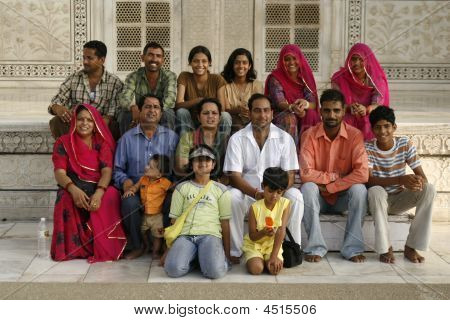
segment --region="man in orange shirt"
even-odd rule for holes
[[[311,262],[319,262],[327,252],[327,247],[321,231],[319,215],[321,211],[330,212],[340,212],[348,210],[348,215],[344,239],[341,253],[344,258],[354,262],[364,262],[365,258],[362,254],[364,247],[362,231],[363,220],[367,210],[367,190],[364,185],[368,180],[368,160],[364,145],[363,136],[359,130],[347,124],[342,121],[345,114],[344,97],[339,90],[330,89],[324,91],[320,98],[321,107],[320,111],[323,122],[316,125],[303,133],[301,141],[300,162],[302,185],[301,189],[304,199],[305,207],[303,221],[308,237],[308,244],[304,251],[306,255],[305,260]]]

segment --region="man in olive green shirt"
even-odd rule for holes
[[[175,114],[174,109],[176,98],[176,93],[177,79],[176,74],[168,70],[162,69],[164,62],[164,50],[161,45],[155,42],[149,42],[144,48],[141,57],[144,66],[129,74],[126,78],[123,90],[119,97],[119,102],[122,109],[119,117],[120,129],[122,134],[130,128],[138,124],[139,116],[139,112],[136,101],[139,97],[150,93],[155,95],[163,102],[163,115],[161,121],[162,125],[174,130],[175,126]]]

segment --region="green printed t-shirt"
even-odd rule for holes
[[[187,217],[180,235],[212,235],[222,239],[220,220],[227,220],[231,218],[231,199],[230,194],[225,186],[217,182],[213,181],[213,183],[208,191],[193,208]],[[191,181],[186,181],[177,186],[173,194],[170,211],[170,218],[177,218],[186,210],[189,205],[195,198],[204,186]]]

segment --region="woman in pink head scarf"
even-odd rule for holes
[[[300,134],[307,129],[320,121],[320,117],[318,109],[316,85],[312,71],[306,59],[298,46],[293,44],[283,46],[280,53],[276,69],[267,77],[265,85],[265,95],[270,97],[274,105],[274,118],[273,123],[287,132],[293,137],[297,147]]]
[[[374,138],[368,117],[371,111],[379,105],[389,106],[389,90],[386,76],[384,72],[371,49],[366,45],[362,43],[356,43],[350,50],[345,62],[345,66],[333,75],[331,79],[332,87],[339,90],[344,94],[347,112],[344,119],[347,123],[361,130],[366,141]]]
[[[87,258],[89,263],[119,259],[126,244],[126,238],[121,224],[120,205],[120,193],[113,186],[109,186],[111,180],[115,142],[100,113],[92,106],[84,104],[74,108],[69,133],[58,138],[55,143],[52,158],[54,165],[55,177],[60,188],[57,193],[54,211],[54,222],[51,255],[54,260],[59,261],[80,258]]]

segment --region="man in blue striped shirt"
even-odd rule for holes
[[[138,126],[127,131],[118,142],[115,155],[114,172],[114,179],[116,187],[123,192],[127,191],[143,176],[145,167],[148,164],[151,157],[156,154],[165,155],[173,160],[173,158],[178,141],[178,135],[173,131],[159,124],[162,115],[163,105],[162,101],[156,96],[152,94],[147,94],[137,99],[137,105],[139,109],[140,122]],[[128,246],[132,251],[124,257],[127,259],[133,259],[141,256],[144,252],[141,236],[141,204],[139,192],[132,196],[122,199],[121,210],[124,224],[128,239]]]
[[[436,193],[434,186],[428,182],[413,144],[407,137],[393,137],[396,128],[394,111],[388,107],[380,106],[370,113],[369,119],[376,138],[366,143],[366,150],[368,155],[369,169],[369,179],[368,184],[372,186],[368,191],[369,209],[374,218],[375,224],[375,249],[380,255],[380,262],[394,263],[395,259],[389,239],[388,220],[388,215],[401,213],[411,208],[416,207],[415,217],[412,222],[405,246],[404,254],[406,258],[415,263],[420,263],[425,260],[416,250],[426,251],[430,241],[433,203]],[[415,174],[406,174],[406,164],[412,169]]]

